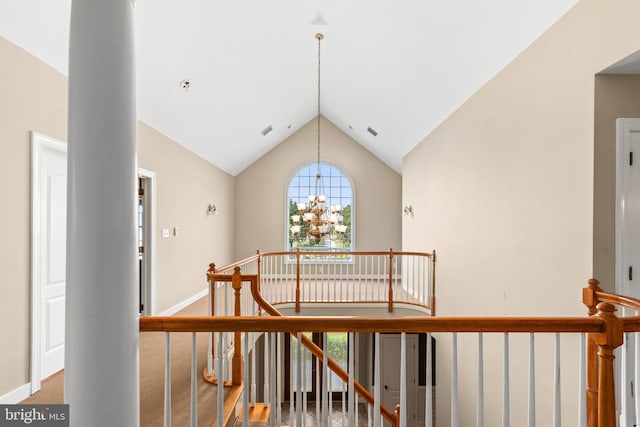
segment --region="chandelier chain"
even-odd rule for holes
[[[321,88],[321,41],[323,37],[319,32],[316,36],[318,43],[318,56],[317,79],[317,177],[319,180],[320,174],[320,143],[321,139],[320,134],[320,106],[321,98],[320,100]]]

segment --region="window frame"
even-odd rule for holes
[[[284,230],[284,247],[286,252],[291,252],[295,250],[289,246],[290,221],[289,210],[289,189],[294,178],[304,169],[317,164],[317,161],[307,161],[294,169],[287,179],[284,188],[283,218]],[[350,249],[339,251],[350,252],[355,252],[356,238],[356,220],[356,190],[351,176],[345,172],[342,168],[330,161],[322,160],[320,164],[336,169],[348,182],[351,188],[351,240]],[[351,255],[346,259],[324,259],[325,257],[316,260],[312,259],[301,258],[300,263],[317,264],[351,264],[355,261]],[[286,257],[285,262],[289,264],[297,262],[295,258]],[[330,254],[332,250],[322,250],[317,253],[323,253]],[[332,184],[327,185],[325,181],[325,188],[330,187]]]

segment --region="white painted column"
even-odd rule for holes
[[[69,82],[67,264],[65,381],[65,402],[70,404],[70,425],[74,427],[89,426],[137,426],[139,422],[138,313],[137,259],[136,244],[136,120],[134,54],[134,7],[131,0],[73,0],[71,10],[69,61]]]

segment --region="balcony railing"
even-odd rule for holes
[[[209,277],[213,283],[231,283],[233,311],[224,308],[230,292],[220,286],[212,295],[212,316],[192,317],[149,317],[140,319],[140,332],[162,331],[167,334],[187,332],[213,332],[211,368],[205,374],[215,378],[213,368],[218,377],[218,411],[215,425],[221,426],[226,424],[223,397],[224,383],[235,384],[241,399],[239,416],[244,427],[249,425],[250,409],[256,406],[256,364],[265,363],[263,402],[269,409],[268,426],[282,426],[286,417],[282,410],[284,400],[282,366],[284,334],[301,338],[291,342],[297,349],[294,371],[301,374],[291,376],[289,425],[303,426],[308,403],[302,393],[304,346],[308,346],[325,379],[332,369],[346,384],[342,405],[345,425],[355,426],[358,413],[358,397],[367,404],[369,425],[403,427],[417,423],[407,415],[406,334],[416,333],[435,334],[450,347],[450,395],[437,397],[450,401],[450,414],[434,413],[431,387],[426,387],[420,425],[432,426],[434,417],[441,417],[457,427],[462,413],[468,418],[469,410],[475,409],[476,426],[485,426],[485,420],[501,417],[503,426],[509,426],[512,419],[517,420],[516,425],[561,425],[562,403],[568,395],[577,393],[579,405],[577,425],[592,427],[615,427],[618,416],[626,421],[621,425],[633,425],[640,404],[635,400],[640,394],[637,361],[631,370],[625,362],[621,382],[621,410],[616,413],[614,351],[632,334],[637,337],[640,327],[640,301],[604,293],[593,279],[583,293],[583,300],[589,311],[589,317],[373,317],[283,317],[262,295],[258,274],[242,274],[239,265],[234,265],[232,274],[220,279],[220,274],[210,270]],[[373,383],[359,386],[354,370],[354,351],[350,347],[347,366],[343,373],[330,360],[325,349],[314,348],[304,340],[304,332],[322,333],[347,332],[353,343],[354,334],[374,334]],[[398,333],[402,336],[398,360],[401,365],[399,407],[385,409],[381,398],[380,336],[384,333]],[[474,335],[477,355],[476,380],[477,387],[475,408],[460,405],[458,353],[460,336],[467,344]],[[485,398],[496,394],[496,390],[486,393],[487,342],[496,342],[496,335],[501,337],[502,369],[502,414],[486,414]],[[521,344],[520,335],[526,338],[529,357],[526,389],[521,389],[511,378],[510,358],[515,344]],[[573,390],[561,389],[561,351],[578,351],[579,388]],[[325,425],[332,410],[330,385],[323,381],[316,410],[320,425]],[[536,386],[542,382],[552,384],[552,392],[542,396],[551,400],[551,409],[547,419],[536,419],[536,407],[541,405],[539,392],[536,396]],[[540,373],[541,347],[536,348],[536,342],[547,341],[550,335],[552,343],[549,352],[554,360],[552,370]],[[528,395],[526,413],[514,412],[510,405],[510,396]],[[429,352],[424,367],[429,383],[434,374]],[[616,305],[623,306],[621,313],[630,317],[615,317]],[[265,336],[262,348],[258,349],[258,336]],[[627,393],[627,386],[633,383],[633,393]],[[251,285],[251,303],[247,297]],[[256,271],[261,271],[256,258]],[[195,376],[195,360],[191,377]]]
[[[264,299],[274,305],[294,302],[296,312],[300,312],[301,304],[310,303],[386,303],[389,312],[393,312],[395,304],[408,304],[422,307],[431,315],[435,315],[435,267],[436,257],[435,250],[431,253],[413,252],[395,252],[391,249],[384,252],[343,252],[337,251],[325,252],[307,251],[258,253],[254,256],[223,267],[217,267],[211,263],[207,278],[211,282],[222,275],[231,275],[236,267],[240,267],[243,274],[258,274],[260,292]],[[311,260],[323,262],[308,262]]]

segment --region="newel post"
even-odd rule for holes
[[[597,316],[605,322],[605,329],[603,333],[595,334],[594,339],[598,347],[598,367],[599,371],[598,386],[598,427],[616,427],[614,368],[614,349],[623,344],[623,321],[614,315],[616,309],[611,303],[599,303],[596,307],[598,311]]]
[[[586,363],[586,391],[587,423],[588,427],[598,427],[598,347],[595,340],[595,334],[588,334],[586,354],[587,358]],[[594,316],[597,312],[596,308],[599,302],[597,296],[597,292],[601,291],[598,280],[594,279],[589,279],[587,288],[583,288],[583,302],[587,308],[589,316]]]
[[[388,301],[388,312],[391,313],[393,312],[393,259],[394,255],[393,250],[391,247],[389,250],[389,278]]]
[[[241,345],[241,333],[238,331],[234,331],[234,352],[232,360],[232,385],[238,385],[242,384],[243,378],[243,363]],[[234,308],[234,315],[238,317],[241,316],[241,298],[242,278],[239,266],[236,266],[232,275],[232,286],[234,290],[235,301]]]

